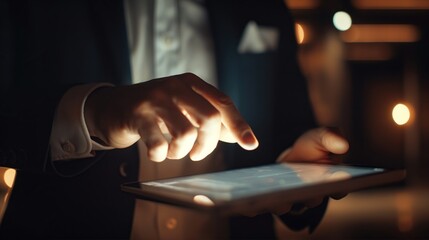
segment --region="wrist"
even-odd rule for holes
[[[92,144],[84,114],[85,103],[89,95],[97,89],[104,86],[111,86],[110,84],[104,83],[92,83],[88,84],[78,85],[71,88],[65,93],[58,104],[52,126],[50,139],[51,157],[52,160],[59,160],[79,158],[84,158],[93,156],[92,151]]]
[[[107,146],[106,141],[104,135],[101,130],[103,125],[102,121],[106,105],[109,105],[108,99],[109,99],[106,95],[111,90],[113,86],[107,86],[105,85],[95,89],[88,95],[84,104],[84,112],[83,110],[85,122],[90,136],[92,140],[96,141],[96,142]]]

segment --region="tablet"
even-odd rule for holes
[[[280,163],[276,164],[197,175],[152,181],[122,184],[122,190],[136,195],[144,199],[180,206],[209,211],[215,211],[221,214],[233,214],[246,212],[255,207],[266,209],[272,206],[288,203],[294,203],[338,193],[348,193],[358,190],[390,183],[404,179],[406,170],[390,170],[379,168],[303,163]]]

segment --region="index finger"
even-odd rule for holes
[[[193,90],[203,97],[208,101],[220,112],[221,116],[221,120],[226,129],[230,131],[237,141],[239,145],[243,148],[247,150],[252,150],[257,148],[259,144],[258,141],[250,127],[238,111],[230,97],[223,93],[213,86],[205,82],[195,75],[191,73],[185,73],[187,74],[178,75],[191,86]]]

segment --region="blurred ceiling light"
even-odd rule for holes
[[[304,41],[305,37],[305,33],[303,28],[301,24],[297,23],[295,25],[295,31],[298,44],[302,44]]]
[[[392,46],[388,44],[382,43],[376,43],[366,44],[368,43],[362,44],[357,43],[353,44],[347,46],[346,53],[346,59],[352,61],[384,61],[392,59],[394,52]]]
[[[409,120],[411,115],[409,109],[405,104],[399,103],[400,104],[396,104],[392,111],[392,117],[394,121],[397,125],[402,125],[406,124]]]
[[[394,10],[399,9],[404,10],[429,9],[429,1],[427,0],[353,0],[352,2],[354,6],[355,7],[359,9],[363,9],[384,10]]]
[[[350,28],[352,24],[352,20],[349,14],[343,11],[338,11],[340,12],[336,12],[333,17],[333,23],[335,27],[336,28],[341,31],[345,31],[349,29]]]
[[[350,29],[350,30],[341,34],[343,41],[348,42],[417,42],[420,38],[420,32],[417,26],[409,24],[354,24]]]
[[[16,170],[14,169],[7,169],[4,173],[3,179],[5,184],[6,184],[7,187],[11,188],[13,185],[15,178],[16,174]]]
[[[284,0],[289,9],[296,10],[313,9],[318,7],[320,3],[319,0]]]

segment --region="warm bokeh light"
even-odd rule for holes
[[[295,25],[295,31],[298,44],[302,44],[304,42],[305,34],[304,30],[301,24],[297,23]]]
[[[355,7],[359,9],[367,9],[388,10],[412,10],[425,9],[429,9],[429,1],[425,0],[353,0],[352,2]]]
[[[313,9],[317,8],[320,4],[320,1],[318,0],[284,0],[287,5],[290,9],[295,10]]]
[[[173,218],[169,218],[166,223],[166,227],[171,230],[175,229],[177,225],[177,219],[172,217]]]
[[[4,174],[3,178],[6,185],[7,186],[10,188],[12,187],[15,179],[16,174],[16,170],[14,169],[7,169],[4,173]]]
[[[409,121],[410,117],[410,111],[408,107],[406,105],[399,103],[393,108],[392,112],[392,116],[395,123],[399,125],[403,125],[407,123]]]
[[[420,32],[417,26],[409,24],[353,24],[350,30],[341,34],[343,41],[348,42],[363,42],[367,43],[371,42],[417,42],[420,38]]]
[[[208,206],[214,206],[214,202],[211,199],[204,195],[195,195],[193,199],[194,202],[201,205]]]
[[[408,232],[412,230],[414,226],[413,206],[415,205],[414,201],[413,196],[408,193],[404,192],[402,193],[397,193],[395,197],[395,206],[397,213],[397,223],[398,229],[402,232]]]
[[[336,12],[333,17],[333,23],[335,27],[336,28],[341,31],[345,31],[351,28],[352,22],[351,16],[347,13],[343,11],[338,11],[340,12]]]
[[[346,59],[352,61],[384,61],[392,59],[394,55],[394,51],[393,47],[389,44],[385,43],[355,43],[348,46],[346,50]]]

